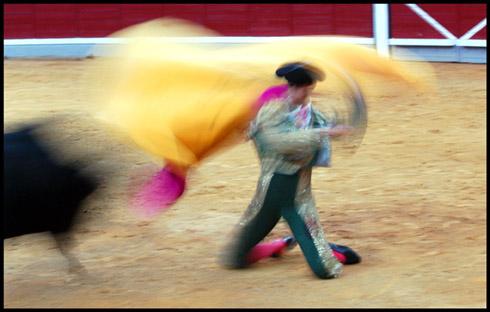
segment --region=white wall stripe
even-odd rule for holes
[[[404,4],[407,6],[425,21],[431,26],[444,36],[449,39],[457,39],[456,37],[443,26],[433,18],[426,12],[417,5],[415,4]]]
[[[454,46],[473,47],[486,47],[486,40],[480,40],[472,39],[474,40],[469,40],[455,39],[457,40],[449,39],[431,39],[409,38],[402,38],[404,39],[397,38],[389,39],[389,44],[393,46],[440,46],[438,47],[445,46],[450,47]]]
[[[55,38],[53,39],[4,39],[4,46],[16,46],[39,45],[76,45],[109,44],[118,44],[123,43],[123,40],[115,38]],[[431,39],[409,38],[390,38],[387,42],[391,45],[404,45],[427,46],[431,45],[438,46],[475,46],[486,47],[486,40],[479,40],[473,39],[469,40],[463,39]],[[203,37],[193,38],[195,37],[187,37],[185,42],[229,43],[242,43],[265,42],[274,41],[273,37],[263,37],[254,39],[251,37],[224,37],[228,39],[216,37],[210,37],[206,40],[202,40]],[[367,45],[375,45],[374,38],[350,37],[337,37],[336,40],[343,42]]]
[[[459,39],[458,41],[457,39],[457,46],[472,47],[485,47],[485,49],[487,45],[486,40],[480,40],[476,39],[470,40],[463,40]]]
[[[487,20],[485,17],[481,22],[476,25],[460,38],[460,39],[464,40],[469,39],[472,37],[479,31],[486,26]]]
[[[32,45],[61,44],[65,45],[76,44],[107,44],[120,43],[124,42],[120,39],[112,38],[44,38],[42,39],[4,39],[4,45],[8,45],[12,46],[17,45]]]

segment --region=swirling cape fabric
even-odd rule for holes
[[[114,57],[107,63],[105,76],[97,77],[93,82],[103,86],[104,94],[100,99],[102,111],[100,116],[128,135],[138,146],[160,159],[185,167],[194,165],[222,146],[236,143],[242,138],[241,134],[257,111],[257,100],[265,89],[282,81],[273,75],[278,66],[289,61],[304,61],[323,69],[327,74],[327,80],[318,84],[317,89],[321,91],[340,69],[355,78],[358,73],[370,73],[416,85],[421,81],[398,63],[377,55],[375,50],[323,37],[290,37],[286,40],[266,43],[220,45],[215,43],[190,43],[183,40],[190,36],[208,39],[218,35],[203,27],[187,22],[170,19],[158,19],[124,29],[112,35],[112,38],[124,39],[125,43],[108,50]]]
[[[102,53],[112,57],[100,58],[89,82],[100,91],[95,101],[99,117],[111,125],[140,148],[167,165],[140,190],[135,206],[145,207],[147,213],[153,214],[173,204],[184,193],[186,172],[208,156],[225,147],[241,142],[247,128],[261,106],[265,104],[263,92],[272,86],[285,83],[274,75],[276,69],[284,63],[298,61],[309,63],[325,71],[327,78],[315,88],[320,92],[327,89],[335,80],[354,81],[342,86],[353,89],[358,74],[373,74],[384,78],[403,82],[410,86],[423,86],[424,82],[400,64],[377,54],[375,50],[326,37],[288,37],[283,40],[264,43],[242,44],[218,44],[220,36],[207,28],[185,21],[172,19],[157,19],[121,30],[111,35],[110,39],[123,41],[119,44],[95,47]],[[356,113],[367,113],[357,108]],[[364,127],[366,122],[356,122]]]

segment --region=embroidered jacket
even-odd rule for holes
[[[290,112],[294,109],[285,98],[270,101],[263,106],[249,128],[249,137],[254,141],[261,164],[261,172],[255,194],[240,222],[240,226],[246,225],[258,212],[262,206],[271,180],[274,173],[291,174],[298,172],[299,176],[298,186],[295,197],[295,207],[298,213],[305,222],[316,247],[320,254],[324,266],[328,268],[336,265],[337,261],[333,255],[320,223],[311,189],[312,166],[318,165],[318,160],[323,157],[323,161],[319,165],[328,165],[330,160],[330,145],[328,137],[322,137],[311,128],[328,127],[332,126],[322,113],[312,107],[310,125],[305,129],[298,129],[294,122],[290,117]]]

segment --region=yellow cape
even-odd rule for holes
[[[294,61],[308,62],[324,70],[327,74],[326,80],[318,85],[320,89],[329,83],[329,73],[335,75],[338,67],[354,77],[360,72],[375,74],[388,79],[395,79],[416,86],[421,86],[423,82],[398,63],[379,56],[371,49],[322,37],[297,37],[278,42],[237,45],[197,44],[173,41],[178,37],[217,36],[212,31],[191,23],[172,19],[158,19],[124,29],[112,35],[112,38],[125,39],[126,43],[107,50],[114,57],[101,60],[104,64],[91,81],[104,91],[99,100],[102,105],[101,117],[128,135],[140,147],[151,154],[170,163],[187,168],[197,163],[224,145],[238,142],[240,135],[255,115],[253,103],[267,87],[281,82],[273,73],[283,63]]]

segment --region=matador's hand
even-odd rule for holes
[[[324,129],[314,129],[317,130],[320,134],[321,135],[327,135],[331,137],[337,137],[345,135],[349,135],[353,133],[355,129],[351,126],[345,125],[337,125],[332,128],[328,129],[322,128]]]
[[[346,135],[350,135],[355,131],[354,127],[347,125],[336,125],[336,126],[328,130],[328,134],[332,137],[336,137]]]

